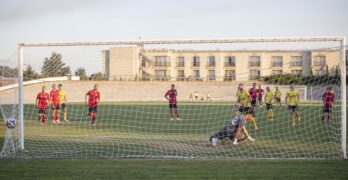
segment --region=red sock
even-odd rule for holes
[[[176,111],[176,117],[179,118],[179,113],[180,112]]]
[[[53,113],[52,115],[52,121],[56,120],[55,119],[55,117]]]
[[[42,123],[45,123],[46,119],[46,115],[43,115],[42,119]]]
[[[93,114],[92,117],[92,124],[94,124],[96,120],[96,114]]]
[[[326,120],[325,119],[325,114],[323,114],[322,117],[322,121]]]
[[[56,120],[59,120],[59,115],[56,115]]]

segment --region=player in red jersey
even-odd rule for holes
[[[262,105],[262,98],[264,94],[264,90],[260,87],[262,86],[260,84],[259,87],[257,90],[258,99],[259,105]]]
[[[38,109],[38,117],[40,121],[41,119],[41,124],[44,125],[46,121],[47,110],[50,98],[50,96],[46,91],[46,87],[44,86],[42,86],[42,91],[39,93],[38,94],[36,98],[36,106]]]
[[[52,121],[54,124],[59,123],[60,123],[59,117],[60,113],[60,103],[59,94],[59,90],[56,89],[56,84],[53,84],[52,87],[52,89],[50,93],[51,106],[52,112]]]
[[[98,90],[98,84],[95,84],[93,90],[88,91],[85,97],[85,102],[87,102],[87,97],[88,99],[89,112],[88,115],[91,116],[92,122],[91,120],[91,125],[94,126],[96,121],[97,112],[98,106],[99,101],[100,103],[100,92]]]
[[[334,104],[335,95],[332,91],[332,88],[330,87],[328,87],[326,92],[323,94],[322,99],[324,104],[323,108],[322,121],[326,120],[325,119],[325,114],[327,114],[328,120],[329,121],[331,120],[332,106],[333,102]]]
[[[179,114],[177,104],[177,100],[176,98],[178,94],[177,93],[177,89],[176,91],[175,86],[173,83],[171,86],[171,89],[167,91],[164,97],[168,100],[169,103],[170,115],[171,120],[173,120],[173,110],[175,111],[176,117],[177,120],[181,120],[179,116]]]
[[[249,94],[251,98],[251,104],[253,112],[255,112],[255,109],[257,102],[258,95],[258,91],[256,87],[256,83],[251,84],[253,85],[253,87],[249,89]]]

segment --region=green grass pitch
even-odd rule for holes
[[[238,147],[234,147],[230,144],[219,146],[212,150],[207,141],[212,132],[217,131],[227,122],[236,108],[228,103],[183,103],[179,105],[183,120],[170,122],[168,118],[167,105],[163,103],[103,103],[99,108],[97,126],[92,129],[89,125],[89,119],[85,116],[86,108],[79,104],[69,104],[69,118],[72,122],[58,125],[51,124],[49,115],[48,122],[45,127],[41,127],[36,117],[36,109],[31,105],[26,105],[24,111],[25,117],[26,147],[29,151],[20,155],[24,158],[32,157],[55,158],[61,157],[66,159],[0,159],[0,179],[16,179],[20,178],[33,179],[41,178],[46,179],[78,178],[91,179],[103,179],[108,178],[127,179],[131,178],[142,179],[173,179],[227,179],[232,176],[241,179],[252,179],[256,178],[267,179],[278,177],[289,179],[297,178],[301,179],[320,178],[346,179],[348,175],[347,161],[339,160],[236,160],[234,158],[270,158],[274,157],[285,158],[309,158],[308,152],[312,153],[310,158],[328,159],[337,159],[341,157],[339,150],[339,119],[335,118],[340,112],[336,111],[332,122],[324,124],[320,122],[321,106],[315,105],[302,105],[300,110],[301,114],[301,122],[295,128],[291,126],[286,107],[275,107],[275,121],[271,122],[266,119],[265,106],[260,107],[257,112],[257,121],[261,131],[255,131],[248,125],[249,132],[257,139],[257,143],[242,142]],[[164,142],[173,140],[172,144],[179,146],[171,149],[159,148]],[[138,157],[161,157],[193,157],[198,159],[170,159],[142,158]],[[0,144],[2,144],[5,127],[1,125],[0,132]],[[96,146],[86,143],[81,143],[80,139],[91,140]],[[188,151],[192,146],[199,147],[194,149],[197,153]],[[202,160],[201,157],[209,157],[217,160]],[[122,159],[123,157],[135,157],[135,159]],[[155,142],[142,142],[146,140],[153,141],[156,136]],[[114,160],[100,158],[117,158],[121,158]],[[67,138],[76,140],[67,142]],[[40,151],[34,150],[39,147]],[[66,148],[56,148],[61,146]],[[87,157],[92,159],[82,159]]]

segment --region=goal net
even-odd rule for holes
[[[127,41],[19,44],[18,50],[8,59],[0,60],[0,106],[2,125],[0,129],[1,158],[178,158],[190,158],[271,159],[346,159],[346,70],[344,38],[328,37],[309,38],[220,39],[200,40],[143,40]],[[172,83],[176,90],[172,90]]]

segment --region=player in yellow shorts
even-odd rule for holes
[[[240,104],[239,111],[240,112],[247,115],[249,114],[253,117],[250,118],[255,130],[259,130],[258,129],[255,118],[253,115],[252,107],[251,106],[251,98],[249,94],[246,90],[243,89],[243,84],[239,84],[239,89],[237,93],[237,98]]]
[[[281,106],[281,91],[279,89],[277,85],[275,92],[274,91],[275,98],[275,102],[276,100],[277,105]]]
[[[64,121],[67,121],[68,123],[67,116],[67,111],[66,100],[67,102],[66,93],[64,89],[63,91],[63,85],[61,84],[58,85],[59,93],[59,99],[61,106],[62,111],[64,112]]]
[[[299,98],[300,94],[298,90],[295,90],[294,86],[292,83],[290,86],[290,90],[286,93],[286,97],[285,102],[286,103],[288,104],[288,108],[291,116],[292,118],[293,126],[295,126],[296,122],[295,124],[296,118],[299,123],[300,121],[300,116],[299,118],[298,108]]]
[[[267,86],[266,88],[265,99],[267,111],[267,116],[269,119],[269,120],[273,121],[274,114],[273,113],[272,106],[272,102],[274,98],[275,97],[273,92],[269,89],[271,88]]]

